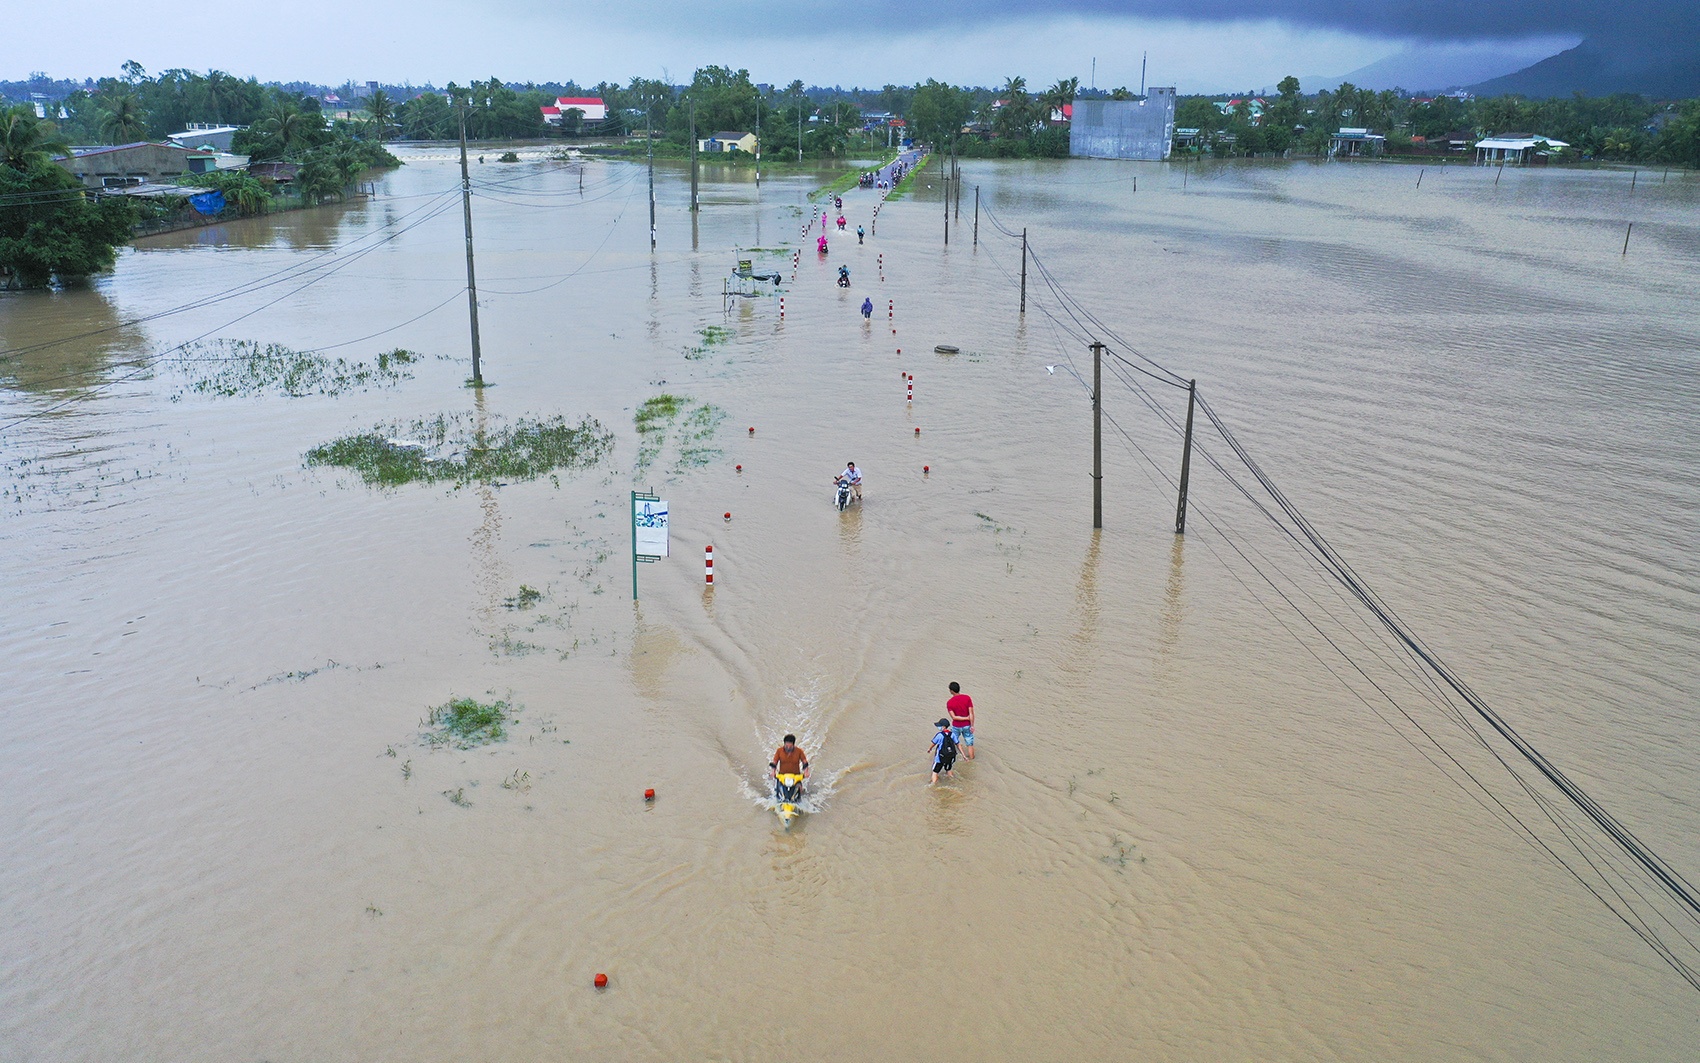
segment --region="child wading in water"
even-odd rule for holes
[[[941,718],[935,725],[939,729],[932,738],[929,750],[934,756],[930,786],[938,782],[940,773],[953,778],[953,769],[958,751],[958,745],[951,733],[951,726],[949,718]]]

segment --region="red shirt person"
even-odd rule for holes
[[[974,728],[975,717],[972,699],[961,691],[960,684],[954,681],[948,684],[952,696],[948,699],[946,708],[950,719],[952,735],[958,744],[963,747],[969,760],[974,759]]]

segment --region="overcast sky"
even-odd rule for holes
[[[1095,56],[1098,87],[1138,86],[1141,52],[1150,52],[1148,84],[1174,84],[1185,94],[1271,85],[1284,75],[1339,75],[1412,47],[1503,52],[1521,66],[1616,25],[1700,22],[1700,1],[1676,0],[1271,0],[1255,5],[1236,0],[863,0],[852,2],[745,0],[481,0],[367,0],[360,4],[188,21],[127,0],[88,0],[78,6],[74,33],[58,18],[12,18],[0,43],[0,76],[17,78],[37,69],[61,77],[115,75],[121,62],[134,58],[151,72],[166,68],[219,69],[264,80],[435,82],[497,76],[507,80],[628,80],[635,75],[687,80],[693,68],[712,63],[748,68],[756,81],[875,86],[935,77],[957,83],[992,84],[1018,73],[1038,87],[1071,75],[1090,85]]]

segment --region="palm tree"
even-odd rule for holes
[[[69,145],[59,138],[56,128],[50,123],[37,119],[31,106],[26,103],[0,110],[0,163],[22,172],[37,164],[49,162],[54,155],[70,155]]]
[[[130,143],[141,139],[146,135],[145,112],[141,102],[134,94],[124,93],[104,101],[104,114],[101,120],[101,132],[110,144]]]
[[[995,132],[1001,136],[1027,136],[1031,133],[1032,119],[1032,102],[1028,95],[1024,77],[1009,77],[1002,91],[1004,106],[998,110],[994,123]]]
[[[312,131],[323,126],[322,116],[305,114],[291,102],[282,102],[271,108],[256,126],[267,139],[267,154],[276,157],[286,157],[298,150],[311,146],[309,138]]]
[[[1078,93],[1078,78],[1060,79],[1040,96],[1039,101],[1043,119],[1049,121],[1053,113],[1061,113],[1065,105],[1071,105]]]
[[[377,127],[379,142],[385,139],[395,112],[394,101],[381,89],[376,89],[366,101],[365,109]]]

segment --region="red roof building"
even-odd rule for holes
[[[591,97],[558,97],[553,106],[542,106],[541,111],[545,122],[551,125],[560,125],[567,110],[576,109],[582,112],[582,121],[587,124],[599,124],[607,118],[607,106],[603,98]]]

